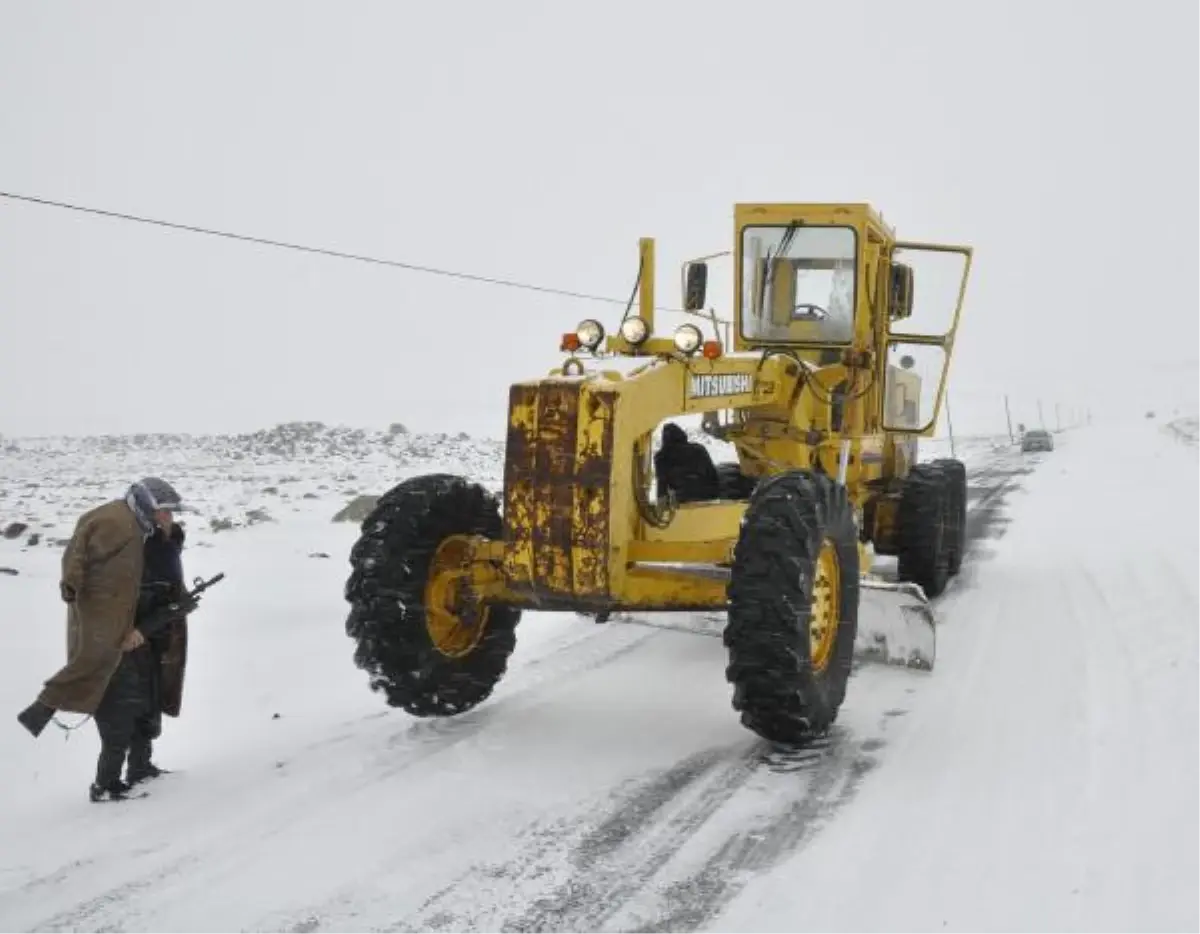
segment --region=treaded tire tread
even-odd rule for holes
[[[917,583],[930,599],[942,594],[948,581],[949,573],[947,540],[944,533],[950,523],[949,508],[949,491],[946,474],[942,468],[932,463],[921,463],[913,466],[905,480],[897,516],[897,572],[900,580]]]
[[[846,489],[827,476],[802,469],[760,481],[749,504],[734,553],[728,595],[728,622],[723,637],[730,656],[725,675],[734,688],[732,703],[744,726],[771,742],[800,746],[825,733],[836,719],[850,676],[858,622],[859,580],[858,532]],[[811,617],[812,591],[821,544],[827,537],[835,544],[840,566],[841,614],[832,657],[824,672],[815,671],[811,663],[808,625]]]
[[[432,474],[404,480],[385,494],[361,525],[361,535],[350,553],[351,573],[345,584],[344,597],[352,605],[345,623],[346,634],[355,641],[354,664],[369,674],[371,690],[383,693],[388,704],[420,717],[451,716],[470,710],[488,697],[504,674],[516,643],[515,628],[521,616],[519,608],[491,604],[485,631],[476,648],[462,658],[449,658],[435,649],[425,624],[424,593],[431,561],[439,543],[452,534],[480,534],[496,540],[503,534],[499,505],[494,496],[482,486],[450,474]]]
[[[967,512],[967,485],[965,464],[958,459],[944,458],[931,462],[942,470],[945,475],[948,487],[951,536],[947,546],[948,553],[947,558],[948,574],[952,577],[959,573],[964,555]]]

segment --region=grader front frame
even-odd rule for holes
[[[894,334],[893,325],[913,314],[913,270],[895,260],[895,233],[868,204],[744,204],[735,206],[733,346],[689,322],[667,337],[655,335],[654,241],[641,241],[637,315],[628,309],[615,335],[591,318],[563,337],[564,364],[547,377],[514,384],[510,392],[502,504],[480,484],[449,474],[404,480],[380,499],[351,553],[346,631],[357,642],[356,661],[390,703],[418,716],[459,714],[486,699],[506,670],[522,610],[573,610],[602,619],[615,612],[724,610],[727,677],[744,726],[775,742],[802,743],[831,725],[844,698],[855,653],[931,669],[936,632],[927,597],[938,595],[962,560],[966,494],[965,470],[958,460],[917,463],[915,438],[932,434],[937,421],[972,255],[970,247],[907,244],[903,247],[962,254],[962,278],[949,328],[940,334]],[[720,475],[735,482],[652,495],[653,437],[665,419],[700,415],[707,430],[738,452]],[[921,384],[916,373],[889,364],[887,349],[898,344],[941,347],[944,359],[932,411],[922,423],[915,402]],[[684,267],[684,310],[699,314],[706,304],[707,264],[699,260]],[[899,580],[879,579],[870,572],[874,554],[896,556]],[[588,365],[617,358],[643,358],[627,373]],[[877,626],[859,616],[862,594],[871,595]]]

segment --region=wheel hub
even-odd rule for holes
[[[472,587],[471,571],[472,543],[467,536],[451,536],[442,541],[432,558],[425,594],[426,627],[434,648],[448,658],[460,658],[470,654],[478,645],[486,629],[489,612],[487,605],[477,597]]]
[[[819,553],[814,581],[809,629],[811,663],[815,671],[822,672],[827,668],[832,657],[840,618],[840,566],[834,543],[826,538]]]

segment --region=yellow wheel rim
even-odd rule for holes
[[[836,550],[832,541],[825,539],[818,556],[816,575],[814,582],[810,624],[810,659],[815,672],[824,672],[832,657],[841,614],[840,567]]]
[[[471,591],[468,557],[472,546],[465,536],[450,536],[440,544],[432,559],[425,591],[426,627],[434,647],[442,654],[451,658],[460,658],[470,654],[479,644],[486,629],[489,613],[487,605],[475,599]]]

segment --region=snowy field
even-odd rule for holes
[[[1029,456],[990,438],[958,446],[970,469],[972,543],[962,573],[939,602],[938,666],[932,675],[865,666],[856,671],[837,727],[827,743],[800,756],[775,753],[740,726],[730,706],[720,640],[619,622],[602,627],[568,614],[525,614],[508,676],[490,700],[457,720],[419,722],[385,706],[353,664],[341,593],[355,524],[330,520],[355,494],[378,493],[404,474],[448,467],[499,482],[498,444],[460,439],[380,438],[303,430],[301,441],[245,436],[233,443],[21,442],[3,458],[0,520],[30,526],[0,547],[0,602],[0,696],[9,718],[0,734],[0,930],[733,930],[958,930],[1185,931],[1200,928],[1198,876],[1197,460],[1194,419],[1189,434],[1147,420],[1056,435],[1057,451]],[[32,740],[13,718],[63,660],[64,614],[56,590],[60,546],[78,512],[142,473],[161,473],[197,504],[184,557],[188,577],[227,572],[193,618],[182,718],[166,719],[155,759],[178,772],[158,779],[143,800],[93,806],[86,797],[98,747],[94,724]]]

